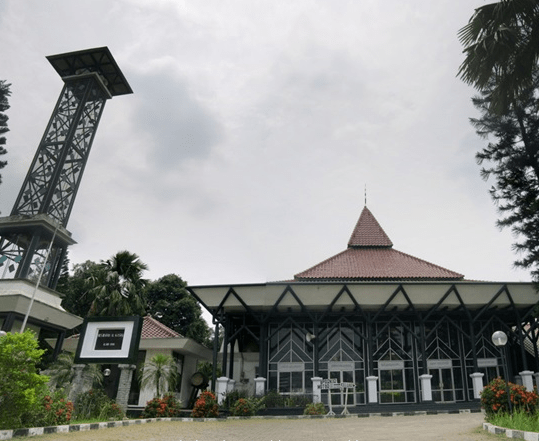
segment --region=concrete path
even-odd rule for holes
[[[481,427],[484,420],[483,413],[453,414],[381,417],[377,416],[362,418],[292,419],[254,419],[196,422],[158,422],[82,432],[60,433],[21,439],[27,440],[106,441],[352,441],[361,440],[378,441],[387,440],[434,441],[492,441],[500,438],[485,431]]]

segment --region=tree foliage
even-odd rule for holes
[[[493,87],[488,87],[491,98],[489,105],[493,112],[503,113],[523,90],[530,85],[539,56],[539,2],[535,0],[501,0],[477,8],[467,24],[458,33],[459,38],[464,47],[465,59],[459,69],[458,74],[467,84],[471,84],[481,91],[491,84],[493,77],[495,81]]]
[[[89,315],[104,316],[117,316],[144,315],[146,308],[144,297],[144,288],[147,282],[142,276],[144,271],[148,269],[147,265],[141,261],[138,255],[127,251],[120,251],[109,259],[100,263],[98,271],[90,277],[89,281],[93,286],[89,291],[93,297]]]
[[[4,155],[8,152],[4,147],[6,143],[6,139],[3,135],[9,131],[7,123],[8,119],[4,112],[9,109],[10,105],[9,106],[8,98],[11,94],[10,89],[11,84],[9,84],[4,80],[0,80],[0,155]],[[0,161],[0,169],[4,168],[7,164],[7,161]],[[0,174],[0,183],[2,182]]]
[[[97,279],[100,268],[98,263],[89,260],[83,263],[73,266],[72,274],[63,274],[59,279],[56,290],[62,295],[62,307],[74,314],[83,317],[87,316],[94,300],[93,294],[90,290],[94,287],[91,281]]]
[[[482,166],[481,175],[486,180],[492,178],[494,182],[489,191],[501,215],[497,225],[501,227],[510,227],[516,238],[514,248],[519,254],[521,258],[515,262],[515,266],[530,269],[534,281],[539,283],[539,99],[539,69],[535,68],[531,83],[518,94],[505,114],[499,114],[491,111],[492,93],[496,86],[496,79],[492,78],[488,85],[479,96],[473,99],[474,106],[481,112],[481,117],[471,121],[479,135],[490,140],[489,145],[476,154],[477,161]]]
[[[19,428],[24,422],[25,414],[32,413],[40,404],[39,399],[49,379],[46,375],[38,375],[36,367],[44,351],[38,348],[38,343],[31,331],[27,330],[23,333],[10,333],[0,338],[0,386],[0,429]]]
[[[178,276],[174,274],[169,274],[147,285],[145,295],[147,303],[147,310],[152,316],[161,317],[157,319],[164,324],[182,335],[193,339],[198,342],[207,346],[211,345],[211,331],[202,316],[202,310],[200,305],[192,295],[186,289],[187,283]]]

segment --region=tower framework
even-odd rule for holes
[[[65,84],[50,119],[9,217],[0,218],[0,278],[36,279],[42,271],[42,284],[52,289],[56,286],[68,246],[75,243],[66,229],[95,135],[106,101],[114,96],[133,93],[107,46],[80,51],[48,56],[48,60],[61,77]]]

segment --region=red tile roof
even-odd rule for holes
[[[158,338],[167,338],[182,337],[179,333],[169,328],[165,325],[154,319],[148,315],[143,318],[143,322],[141,334],[141,339]]]
[[[362,212],[353,232],[348,244],[348,249],[294,276],[296,281],[347,280],[461,280],[463,275],[393,249],[391,241],[369,210],[365,207]]]
[[[365,206],[355,227],[348,243],[348,247],[364,246],[389,247],[393,246],[392,242],[367,207]]]

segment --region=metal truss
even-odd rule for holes
[[[57,104],[13,208],[11,215],[33,215],[44,213],[66,226],[69,218],[99,121],[103,111],[105,102],[108,97],[97,74],[71,76],[66,82]]]

